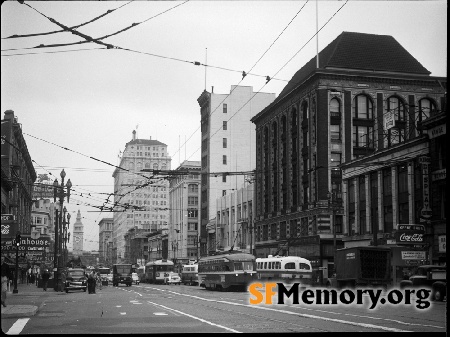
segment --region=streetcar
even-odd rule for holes
[[[216,255],[201,258],[198,263],[198,271],[199,279],[203,283],[205,288],[209,290],[230,290],[239,288],[244,289],[251,283],[257,279],[256,270],[256,264],[254,255],[237,251],[235,252],[231,251]]]
[[[259,280],[272,280],[288,282],[298,282],[304,285],[312,285],[312,269],[311,262],[304,258],[296,256],[274,256],[270,255],[266,258],[256,258],[256,264],[257,276]]]
[[[169,273],[174,271],[174,263],[170,260],[163,259],[161,260],[157,260],[149,262],[145,265],[145,278],[146,282],[153,283],[163,283],[165,278]]]
[[[181,280],[183,284],[196,285],[199,283],[198,280],[198,265],[199,264],[195,263],[193,264],[183,265],[182,271],[181,274]]]

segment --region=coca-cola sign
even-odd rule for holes
[[[398,231],[396,234],[396,240],[397,244],[424,244],[425,242],[425,235],[424,231],[408,230],[404,230],[406,231]]]

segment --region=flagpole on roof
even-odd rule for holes
[[[316,0],[316,68],[319,68],[319,50],[318,43],[319,45],[318,38],[318,0]]]

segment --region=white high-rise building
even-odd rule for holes
[[[131,263],[125,255],[125,235],[131,227],[147,230],[148,232],[167,231],[169,218],[169,181],[159,177],[155,170],[171,170],[171,157],[168,156],[167,145],[157,140],[147,139],[136,139],[136,131],[133,131],[132,140],[126,144],[119,166],[124,169],[116,169],[113,174],[114,180],[114,208],[112,242],[112,263]]]
[[[246,178],[244,174],[235,174],[232,172],[248,172],[256,169],[256,141],[255,126],[251,121],[252,117],[256,115],[274,101],[276,97],[274,93],[253,92],[252,86],[238,86],[232,85],[229,94],[216,94],[212,92],[203,91],[198,100],[201,110],[201,170],[202,174],[201,189],[201,244],[201,256],[216,250],[216,242],[213,229],[208,227],[215,227],[214,221],[216,214],[216,200],[230,192],[241,188],[244,184]],[[204,242],[207,238],[207,248]],[[221,174],[228,172],[232,174]]]

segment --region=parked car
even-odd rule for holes
[[[170,273],[165,273],[164,278],[164,284],[176,284],[180,285],[181,283],[181,278],[179,274],[174,272],[168,272]]]
[[[137,273],[132,273],[132,282],[136,284],[139,284],[140,282],[140,281],[139,277]]]
[[[107,274],[106,279],[107,277],[108,283],[112,283],[113,279],[113,274]]]
[[[404,280],[400,282],[400,287],[403,288],[429,287],[432,291],[432,299],[436,301],[443,301],[446,296],[446,266],[434,265],[422,265],[417,268],[414,274],[410,276],[409,280]]]
[[[82,290],[86,293],[87,285],[87,276],[86,278],[85,270],[80,268],[81,269],[70,268],[67,272],[64,287],[65,285],[65,292],[68,293],[70,289],[71,290]]]

